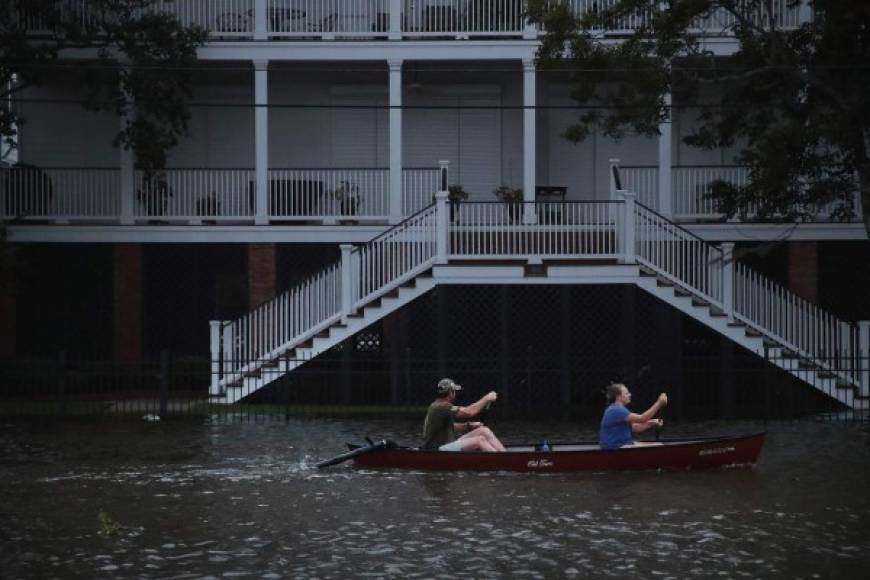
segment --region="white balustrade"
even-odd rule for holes
[[[212,357],[219,356],[221,361],[222,375],[218,384],[223,387],[235,381],[245,373],[258,368],[263,364],[315,334],[341,317],[341,272],[340,263],[335,263],[300,284],[233,321],[223,323],[220,335],[221,344],[216,344],[212,339]]]
[[[0,171],[0,216],[12,219],[68,220],[116,218],[120,212],[120,170],[116,168],[61,168],[17,166]]]
[[[619,171],[622,183],[622,187],[627,190],[635,192],[637,196],[637,202],[653,210],[658,210],[658,167],[654,166],[620,166]]]
[[[232,169],[228,168],[202,169],[171,168],[159,171],[147,181],[142,170],[134,171],[135,191],[134,218],[164,217],[197,221],[205,218],[210,220],[250,218],[253,214],[253,187],[254,169]]]
[[[253,35],[255,18],[254,11],[254,0],[156,0],[152,5],[144,9],[162,13],[174,14],[181,24],[185,26],[196,25],[208,31],[212,36],[228,38],[248,38]]]
[[[439,168],[404,168],[402,172],[402,190],[403,194],[402,205],[402,213],[406,216],[411,215],[434,203],[434,195],[439,186]]]
[[[310,219],[314,217],[327,219],[368,218],[387,219],[389,211],[389,170],[384,168],[359,169],[319,168],[301,169],[270,169],[268,173],[270,185],[270,217],[274,219]]]
[[[609,21],[605,27],[593,29],[596,30],[605,30],[608,32],[630,32],[649,24],[652,13],[652,8],[658,3],[654,0],[649,0],[650,9],[640,11]],[[619,0],[568,0],[571,6],[572,11],[576,16],[580,16],[590,13],[595,13],[610,9],[619,3]]]
[[[791,28],[796,28],[801,24],[802,14],[800,3],[796,3],[792,0],[768,0],[764,2],[743,3],[744,11],[748,6],[754,9],[746,12],[747,20],[753,25],[767,30],[771,30],[771,21],[776,29]],[[724,35],[732,35],[739,22],[734,14],[722,8],[718,9],[703,18],[698,18],[694,20],[690,28],[700,32],[711,34],[720,33]],[[742,3],[736,3],[737,7]]]
[[[726,181],[738,187],[744,187],[748,182],[749,172],[747,167],[735,166],[673,166],[672,171],[672,191],[673,211],[676,218],[681,219],[704,219],[717,218],[723,215],[718,209],[716,201],[710,197],[711,185],[716,180]]]
[[[639,262],[652,268],[667,278],[700,296],[719,307],[723,308],[723,293],[722,282],[724,263],[722,250],[708,243],[656,213],[636,204],[635,217],[635,241],[636,257]]]
[[[860,382],[860,371],[857,327],[840,319],[800,297],[742,264],[736,263],[734,271],[734,291],[735,317],[752,326],[801,356],[812,358],[843,377],[856,382]]]
[[[464,258],[506,257],[527,258],[551,257],[574,258],[613,258],[619,253],[618,224],[619,202],[524,202],[511,203],[489,202],[464,202],[460,204],[450,204],[451,218],[449,255]],[[533,207],[538,224],[523,224],[524,205]]]
[[[525,0],[438,0],[434,1],[414,0],[403,0],[403,31],[406,36],[449,36],[453,37],[484,36],[517,36],[522,34],[525,24]]]
[[[356,308],[391,290],[431,265],[436,253],[436,210],[434,206],[412,216],[394,228],[375,238],[354,251],[356,273],[352,299]]]
[[[275,37],[385,37],[389,31],[390,0],[269,0],[267,19],[268,35]]]

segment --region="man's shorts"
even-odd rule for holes
[[[454,451],[452,452],[462,451],[462,442],[458,439],[450,443],[445,444],[439,447],[439,451]]]

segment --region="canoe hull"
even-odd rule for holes
[[[367,467],[441,471],[505,471],[555,473],[559,472],[655,470],[676,470],[747,466],[755,465],[764,442],[765,432],[747,435],[686,440],[671,440],[655,446],[639,446],[610,451],[596,449],[573,449],[584,445],[555,445],[552,452],[541,452],[529,450],[513,450],[509,447],[505,453],[463,452],[445,452],[407,448],[382,449],[354,457],[355,465]],[[522,446],[515,449],[529,448]]]

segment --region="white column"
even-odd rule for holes
[[[613,201],[617,199],[616,192],[622,188],[622,184],[616,184],[616,174],[619,168],[620,160],[619,158],[609,158],[609,200]]]
[[[734,257],[733,252],[735,245],[733,242],[726,242],[721,245],[723,263],[722,264],[723,302],[723,309],[727,316],[729,321],[733,321],[734,317]]]
[[[221,327],[222,321],[209,321],[210,329],[210,343],[211,363],[210,367],[211,377],[209,395],[216,396],[220,395],[219,381],[220,377],[221,347],[220,346]]]
[[[353,274],[352,256],[353,244],[340,244],[341,258],[341,304],[342,322],[346,323],[348,317],[352,312],[352,288]]]
[[[134,223],[134,215],[135,175],[134,171],[135,161],[135,156],[132,150],[120,144],[119,149],[120,185],[120,224],[125,225],[130,225]],[[126,129],[128,123],[133,121],[135,115],[134,106],[130,95],[125,94],[125,100],[130,101],[129,107],[122,111],[120,119],[120,130]]]
[[[534,204],[535,199],[536,171],[536,73],[534,60],[523,59],[523,171],[523,181],[524,203],[523,223],[532,224],[537,222]]]
[[[436,249],[435,264],[446,264],[448,260],[448,234],[449,218],[447,204],[448,191],[442,190],[435,193],[436,203]]]
[[[389,34],[388,36],[389,40],[400,40],[402,36],[401,25],[402,0],[389,0],[389,12],[390,16],[389,25]]]
[[[635,205],[636,193],[628,190],[616,190],[616,200],[624,200],[622,207],[622,233],[620,237],[622,243],[620,263],[629,264],[635,263]]]
[[[269,146],[268,123],[268,60],[254,60],[255,72],[255,162],[256,186],[255,225],[266,225],[269,221],[268,209],[269,193],[268,172]]]
[[[673,213],[672,198],[672,117],[667,121],[659,124],[658,157],[658,207],[657,211],[665,217],[670,219]],[[672,98],[670,92],[664,96],[666,106],[670,107]]]
[[[870,396],[870,321],[858,321],[859,339],[858,355],[861,370],[860,377],[860,394],[865,397]]]
[[[254,13],[254,40],[264,40],[268,39],[267,0],[253,0],[254,5],[253,9]]]
[[[402,70],[403,60],[388,60],[389,70],[389,169],[389,224],[395,224],[401,221],[402,195]]]

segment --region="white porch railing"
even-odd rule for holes
[[[779,342],[784,346],[803,357],[819,361],[838,374],[857,383],[861,382],[861,366],[859,362],[859,330],[857,326],[842,320],[800,297],[742,264],[734,263],[734,312],[736,317]]]
[[[349,36],[358,38],[365,37],[386,36],[390,25],[390,0],[269,0],[267,11],[267,25],[269,37],[345,37]]]
[[[766,0],[768,1],[755,3],[757,10],[749,14],[749,21],[754,25],[769,29],[771,20],[776,28],[796,28],[800,25],[803,14],[803,10],[800,4],[793,5],[793,0]],[[721,32],[731,36],[735,27],[738,23],[737,18],[731,13],[723,9],[719,9],[705,18],[695,19],[692,28],[700,32],[711,33]]]
[[[300,168],[296,169],[269,169],[270,197],[269,215],[274,219],[310,219],[314,217],[329,219],[344,219],[355,217],[385,219],[389,212],[389,171],[385,169]]]
[[[636,193],[638,202],[647,207],[655,210],[659,209],[658,166],[620,166],[619,170],[622,180],[622,186],[626,189]]]
[[[185,26],[196,25],[206,30],[215,37],[232,38],[248,38],[253,35],[255,24],[255,0],[157,0],[147,10],[172,14]]]
[[[419,0],[403,0],[402,31],[407,36],[448,36],[466,38],[471,35],[477,36],[516,36],[522,34],[526,25],[524,0],[440,0],[436,2],[427,2]]]
[[[524,258],[558,257],[567,258],[615,258],[620,252],[618,230],[620,202],[529,202],[523,203],[479,202],[464,202],[453,207],[450,231],[450,255],[465,258],[503,257]],[[534,216],[534,223],[526,224],[528,220],[528,215]]]
[[[120,170],[116,168],[61,168],[16,166],[0,171],[0,214],[5,218],[52,220],[100,219],[115,218],[120,215]]]
[[[402,174],[402,215],[408,216],[418,212],[435,201],[434,193],[439,189],[439,168],[404,168]]]
[[[717,180],[723,180],[729,182],[738,187],[744,187],[748,182],[749,175],[748,168],[740,166],[673,166],[672,171],[672,200],[674,216],[679,219],[706,219],[722,217],[722,213],[718,210],[715,200],[710,197],[711,183]]]
[[[159,171],[149,180],[145,179],[144,172],[138,170],[134,172],[134,194],[136,198],[134,206],[134,218],[166,217],[176,219],[195,220],[245,219],[253,215],[253,188],[254,170],[225,168],[215,169],[173,168]]]

